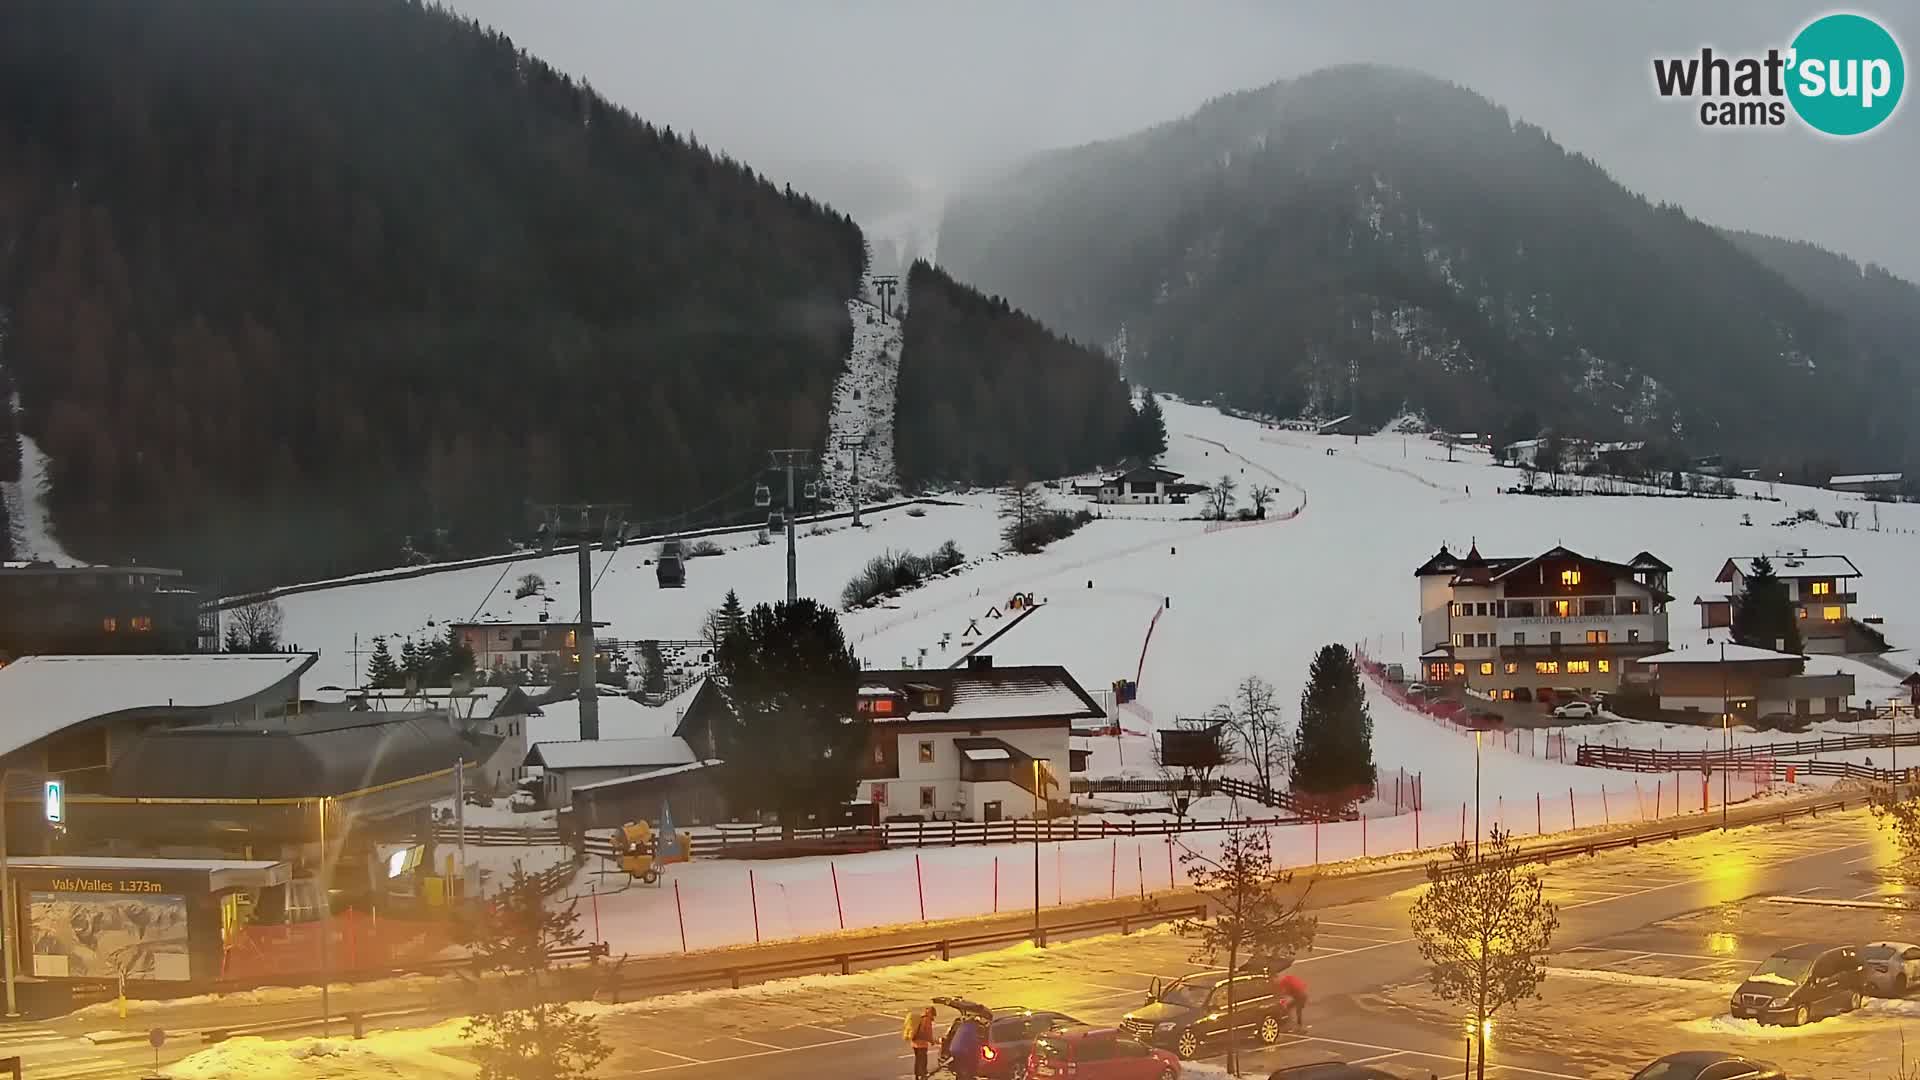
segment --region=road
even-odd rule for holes
[[[1167,927],[1128,935],[1109,934],[1035,949],[1030,944],[837,976],[823,975],[599,1007],[603,1032],[618,1049],[603,1075],[699,1078],[807,1071],[833,1076],[892,1078],[911,1072],[897,1033],[903,1009],[941,993],[966,996],[994,1005],[1024,1004],[1062,1009],[1092,1023],[1112,1022],[1141,1001],[1150,979],[1206,970]],[[1556,971],[1608,969],[1601,975],[1550,978],[1548,994],[1590,1003],[1599,991],[1629,999],[1622,1009],[1649,1010],[1632,992],[1709,986],[1694,973],[1633,983],[1635,967],[1688,956],[1736,969],[1766,953],[1726,948],[1723,916],[1707,931],[1684,923],[1690,913],[1719,912],[1771,894],[1850,897],[1880,888],[1873,869],[1894,856],[1865,813],[1853,812],[1695,837],[1567,860],[1547,868],[1548,892],[1562,912],[1554,959]],[[1249,1056],[1261,1071],[1294,1060],[1365,1059],[1419,1077],[1458,1068],[1462,1026],[1422,986],[1425,970],[1409,933],[1407,911],[1424,878],[1414,869],[1311,883],[1320,930],[1314,951],[1296,965],[1314,994],[1309,1032]],[[29,1080],[84,1080],[145,1074],[153,1063],[145,1043],[93,1046],[80,1033],[105,1027],[139,1031],[156,1022],[174,1029],[243,1023],[315,1012],[315,996],[277,993],[264,1000],[228,999],[133,1016],[129,1021],[95,1015],[0,1031],[0,1044],[26,1057]],[[1587,1039],[1519,1037],[1526,1013],[1516,1008],[1512,1039],[1496,1037],[1494,1076],[1623,1076],[1684,1034],[1652,1027],[1626,1039],[1637,1018],[1625,1014],[1595,1030],[1591,1009],[1563,1027],[1591,1030]],[[426,1002],[435,1012],[417,1023],[461,1013],[440,984],[403,983],[335,991],[335,1009]],[[1822,926],[1829,913],[1772,906],[1776,920]],[[163,1065],[199,1048],[197,1039],[178,1038],[161,1052]]]

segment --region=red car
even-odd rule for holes
[[[1035,1039],[1027,1066],[1027,1075],[1034,1080],[1071,1077],[1075,1080],[1179,1080],[1182,1065],[1174,1054],[1148,1047],[1120,1029],[1080,1027],[1052,1031]]]

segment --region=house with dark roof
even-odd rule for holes
[[[1173,501],[1174,490],[1184,474],[1152,466],[1140,466],[1104,478],[1096,500],[1101,503],[1114,504],[1159,504]]]
[[[1669,565],[1645,550],[1623,563],[1597,559],[1559,545],[1533,557],[1485,558],[1474,543],[1465,555],[1454,554],[1445,546],[1414,571],[1420,594],[1421,669],[1426,682],[1467,687],[1503,700],[1540,701],[1618,687],[1635,659],[1665,651],[1668,641]]]
[[[1808,656],[1723,641],[1665,652],[1640,659],[1640,663],[1655,674],[1655,688],[1661,709],[1702,714],[1716,722],[1723,711],[1736,723],[1752,724],[1758,718],[1790,716],[1803,719],[1848,715],[1855,686],[1854,675],[1841,671],[1806,674]],[[1829,659],[1824,665],[1834,667],[1838,663]]]
[[[1106,713],[1065,668],[1058,665],[993,666],[991,656],[975,655],[959,668],[864,670],[852,709],[855,715],[872,723],[855,800],[875,803],[882,816],[985,821],[1046,814],[1051,803],[1066,800],[1071,767],[1070,738],[1074,723],[1105,718]],[[711,679],[691,699],[675,733],[711,758],[711,725],[727,716],[723,693]]]

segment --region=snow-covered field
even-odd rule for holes
[[[1126,736],[1092,740],[1095,772],[1149,775],[1149,731],[1211,708],[1249,673],[1272,680],[1291,715],[1313,652],[1327,642],[1363,643],[1375,657],[1412,664],[1417,653],[1415,568],[1444,542],[1460,551],[1475,543],[1489,556],[1534,554],[1555,544],[1620,561],[1645,548],[1674,566],[1669,632],[1676,645],[1704,644],[1691,598],[1717,591],[1712,579],[1727,556],[1796,551],[1848,554],[1861,569],[1862,613],[1881,615],[1896,647],[1920,641],[1920,583],[1899,570],[1915,553],[1920,506],[1880,505],[1878,531],[1784,522],[1797,510],[1861,509],[1858,497],[1789,486],[1741,482],[1739,500],[1633,497],[1547,498],[1501,492],[1520,477],[1470,450],[1449,463],[1445,448],[1416,434],[1334,439],[1279,429],[1168,400],[1171,445],[1163,463],[1193,480],[1268,484],[1279,491],[1266,522],[1221,529],[1192,518],[1199,506],[1120,507],[1038,556],[990,558],[883,605],[844,616],[856,652],[868,666],[947,665],[999,628],[1011,594],[1027,592],[1045,605],[986,649],[998,663],[1063,663],[1098,697],[1117,679],[1139,679],[1139,702],[1117,712]],[[674,867],[663,888],[634,887],[591,901],[617,951],[679,950],[682,910],[690,948],[761,939],[992,911],[1000,896],[1032,892],[1031,850],[975,846],[755,865],[699,863]],[[556,599],[572,593],[572,555],[286,597],[287,639],[324,650],[318,680],[350,680],[352,635],[426,631],[450,618],[573,618],[570,601],[513,600],[512,581],[528,569],[541,573]],[[1331,826],[1279,829],[1276,846],[1300,863],[1387,852],[1456,839],[1474,791],[1472,739],[1374,694],[1375,757],[1382,771],[1420,774],[1426,814]],[[1512,752],[1488,742],[1481,757],[1482,817],[1528,833],[1699,810],[1698,779],[1604,772]],[[738,535],[725,555],[692,561],[686,589],[659,590],[640,547],[596,556],[595,610],[620,638],[688,638],[731,586],[750,604],[784,594],[784,549]],[[950,538],[972,559],[998,548],[994,497],[979,493],[942,506],[871,514],[868,526],[799,536],[799,589],[829,601],[870,556],[887,548],[925,551]],[[1056,844],[1042,856],[1042,892],[1061,902],[1167,887],[1166,843],[1158,837]],[[1615,724],[1572,731],[1575,736],[1696,750],[1704,730],[1661,725]],[[609,735],[663,734],[675,710],[620,706],[607,722]],[[1852,660],[1817,658],[1809,669],[1855,672],[1863,699],[1886,700],[1898,680]],[[549,707],[535,738],[573,738],[578,724],[565,705]],[[623,883],[588,870],[578,887],[614,891]]]

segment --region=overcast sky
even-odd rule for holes
[[[824,166],[872,163],[948,189],[1032,151],[1115,136],[1190,112],[1207,98],[1337,63],[1372,60],[1412,67],[1461,83],[1549,130],[1563,145],[1591,156],[1627,186],[1719,224],[1808,239],[1920,280],[1920,202],[1911,194],[1920,171],[1920,108],[1909,99],[1880,131],[1850,142],[1824,139],[1798,128],[1703,129],[1693,106],[1653,95],[1651,57],[1784,46],[1799,27],[1830,6],[1770,0],[1544,2],[1533,0],[1259,2],[1255,0],[695,0],[448,0],[648,119],[689,132],[779,179],[816,177]],[[1915,64],[1920,15],[1910,0],[1855,8],[1891,29]]]

